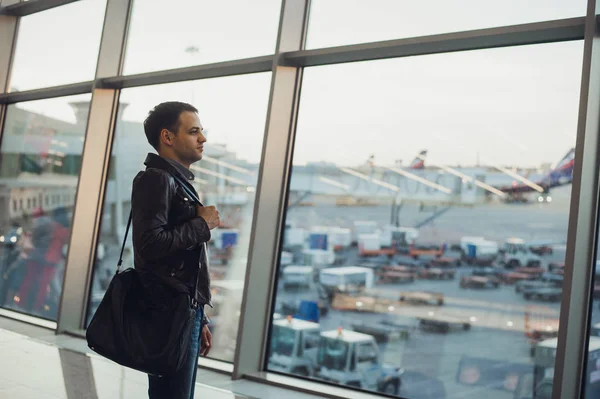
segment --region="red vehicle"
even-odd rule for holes
[[[421,256],[431,256],[439,258],[445,253],[445,247],[446,246],[442,245],[438,248],[423,248],[415,247],[413,243],[409,247],[409,254],[412,258],[417,259]]]

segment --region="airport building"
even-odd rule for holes
[[[0,0],[0,398],[148,398],[147,375],[106,360],[87,346],[85,333],[115,274],[123,246],[123,267],[134,267],[133,244],[127,225],[132,206],[132,183],[153,148],[144,134],[144,121],[152,107],[169,100],[195,105],[207,140],[201,160],[190,167],[201,202],[218,207],[222,223],[212,231],[208,247],[213,307],[205,306],[214,343],[209,356],[199,358],[196,398],[385,398],[600,399],[600,284],[598,246],[600,194],[600,0],[508,0],[494,4],[477,0],[424,2],[340,0],[169,0]]]

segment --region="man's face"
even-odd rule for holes
[[[202,159],[203,150],[203,146],[206,141],[206,139],[202,132],[203,128],[196,113],[188,111],[185,111],[180,114],[179,121],[179,129],[177,134],[172,135],[172,148],[174,153],[180,160],[188,165],[188,166]]]

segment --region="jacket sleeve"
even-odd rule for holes
[[[134,180],[132,193],[133,235],[134,245],[141,256],[147,260],[157,260],[168,256],[175,252],[197,247],[201,243],[210,241],[211,236],[210,230],[204,218],[197,217],[174,226],[168,226],[168,219],[174,187],[171,183],[170,178],[166,173],[153,169],[147,169]]]

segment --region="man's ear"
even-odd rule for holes
[[[160,133],[160,140],[163,144],[167,146],[171,146],[172,144],[172,138],[173,140],[172,133],[167,129],[162,129]]]

